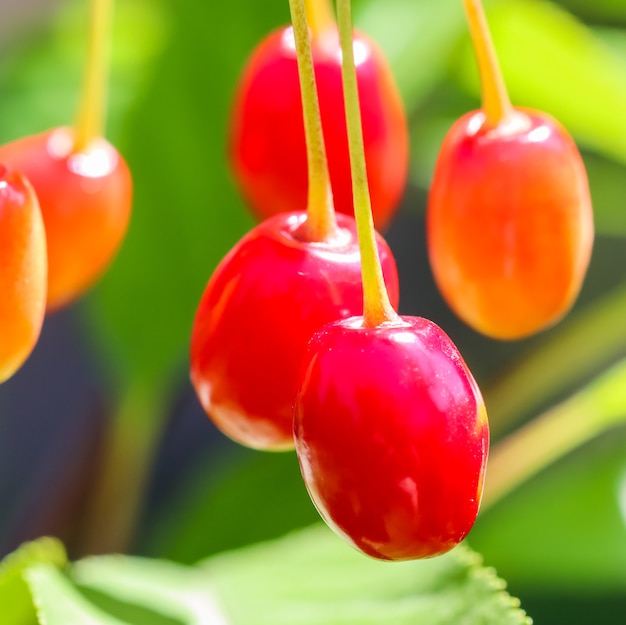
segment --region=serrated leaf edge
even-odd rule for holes
[[[472,550],[466,545],[462,545],[456,548],[460,558],[466,561],[470,570],[470,577],[485,586],[487,590],[494,591],[494,597],[506,610],[514,610],[518,612],[520,617],[520,625],[533,625],[533,619],[521,607],[521,603],[519,599],[511,595],[507,590],[507,582],[498,575],[494,567],[484,565],[484,559],[479,553]]]

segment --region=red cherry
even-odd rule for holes
[[[124,236],[129,220],[132,198],[132,182],[128,168],[124,160],[110,143],[101,138],[90,141],[85,149],[75,151],[72,131],[66,128],[60,128],[24,138],[0,147],[0,160],[23,172],[31,182],[38,196],[46,229],[49,267],[48,309],[54,309],[64,305],[76,298],[89,288],[110,263]]]
[[[313,336],[304,358],[295,414],[295,443],[304,481],[314,503],[324,520],[357,549],[372,557],[387,560],[402,560],[429,557],[449,551],[465,537],[476,519],[481,497],[489,443],[489,434],[484,404],[478,387],[453,343],[439,327],[424,318],[406,317],[375,327],[366,327],[361,316],[329,324]]]
[[[195,318],[191,343],[191,378],[201,403],[216,425],[231,438],[250,447],[275,450],[293,448],[293,407],[297,390],[299,366],[307,344],[314,332],[328,322],[351,316],[363,309],[360,257],[354,219],[338,214],[339,236],[327,243],[310,243],[299,238],[299,230],[306,219],[305,212],[278,215],[263,222],[244,237],[219,265],[206,287]],[[378,236],[378,247],[388,288],[396,305],[398,300],[398,284],[395,262],[382,238]]]
[[[293,33],[291,26],[272,33],[257,47],[247,64],[236,93],[230,127],[229,154],[235,178],[253,211],[261,218],[281,212],[300,210],[307,204],[307,164],[300,92]],[[408,167],[408,130],[403,106],[388,65],[377,45],[363,34],[356,34],[353,45],[357,62],[357,77],[363,106],[362,117],[366,158],[374,222],[379,229],[385,228],[393,216],[405,187]],[[352,189],[341,77],[341,54],[337,31],[334,25],[311,39],[313,59],[335,208],[343,214],[353,215]]]
[[[46,277],[47,269],[45,232],[37,198],[30,184],[21,174],[0,165],[0,382],[5,381],[21,366],[31,352],[39,336],[44,318],[46,297]]]
[[[456,313],[470,325],[487,335],[502,339],[515,339],[529,335],[555,322],[568,311],[580,290],[590,258],[593,239],[593,220],[587,179],[582,161],[573,141],[556,121],[544,114],[531,111],[518,111],[510,127],[484,128],[485,114],[479,111],[465,115],[455,124],[443,144],[432,185],[427,214],[429,254],[435,278],[444,297]]]

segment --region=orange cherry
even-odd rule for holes
[[[40,334],[45,312],[47,263],[45,231],[36,195],[27,180],[19,173],[0,165],[0,383],[5,381],[22,365],[33,349]]]
[[[0,162],[4,162],[25,175],[33,186],[37,195],[45,225],[47,239],[49,276],[47,309],[53,310],[71,302],[84,293],[101,275],[113,258],[125,234],[129,220],[132,200],[132,181],[127,165],[115,148],[103,138],[105,125],[106,93],[108,78],[108,57],[113,0],[90,0],[88,42],[82,95],[76,121],[72,128],[59,127],[40,134],[22,138],[0,147]]]
[[[552,325],[566,314],[578,295],[589,263],[593,241],[593,217],[587,178],[582,160],[573,140],[556,120],[543,113],[511,106],[498,68],[481,5],[477,0],[465,0],[477,51],[483,84],[483,109],[463,116],[448,133],[438,158],[427,209],[427,232],[429,256],[435,279],[442,294],[456,314],[479,332],[497,339],[520,339]]]
[[[49,270],[48,309],[59,308],[81,295],[105,270],[123,239],[129,221],[132,199],[132,182],[128,168],[124,160],[110,143],[101,138],[92,139],[84,149],[75,150],[72,130],[66,128],[58,128],[44,133],[24,138],[0,147],[0,162],[6,162],[26,175],[37,193],[47,233]]]

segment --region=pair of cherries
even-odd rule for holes
[[[39,336],[46,310],[55,310],[73,301],[87,290],[102,273],[113,257],[125,233],[129,220],[132,197],[132,181],[127,165],[115,148],[102,137],[108,32],[111,3],[92,0],[85,84],[78,122],[74,128],[61,127],[0,146],[0,383],[9,378],[21,365],[31,352]]]
[[[235,100],[230,149],[235,173],[254,211],[261,216],[287,208],[291,211],[270,217],[245,236],[224,259],[209,280],[197,311],[191,341],[191,377],[201,404],[219,427],[234,440],[259,450],[296,449],[307,489],[324,519],[355,547],[376,558],[398,560],[433,556],[449,550],[465,536],[475,520],[480,502],[488,443],[486,414],[479,389],[453,343],[435,324],[422,318],[400,317],[394,312],[399,300],[396,264],[383,238],[373,233],[373,221],[384,225],[391,217],[390,202],[381,198],[399,197],[398,176],[385,175],[391,158],[404,183],[407,161],[406,121],[398,109],[399,97],[381,53],[363,35],[344,37],[341,48],[335,24],[312,36],[311,46],[335,206],[352,214],[353,198],[371,195],[372,213],[355,219],[341,213],[324,237],[312,237],[306,227],[311,214],[298,209],[307,206],[306,156],[296,57],[298,53],[290,27],[271,35],[252,56]],[[344,98],[355,100],[357,86],[362,103],[393,103],[391,109],[363,106],[362,127],[370,187],[355,175],[347,153],[356,114],[349,108],[345,127]],[[386,150],[368,140],[368,127],[384,130],[379,139],[390,143]],[[343,83],[354,64],[353,54],[358,60],[353,88]]]
[[[0,240],[0,324],[2,328],[2,341],[0,345],[0,381],[4,381],[18,369],[33,349],[40,333],[46,309],[55,310],[74,300],[88,288],[106,268],[125,234],[130,213],[132,189],[131,177],[126,163],[114,148],[103,139],[96,139],[83,149],[75,150],[72,132],[66,128],[59,128],[45,133],[25,138],[0,147]]]

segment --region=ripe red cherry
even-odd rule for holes
[[[489,336],[501,339],[518,339],[534,333],[556,322],[569,310],[580,290],[590,258],[593,239],[593,218],[587,178],[581,157],[571,137],[553,118],[543,113],[511,107],[498,69],[480,3],[475,0],[465,1],[476,44],[483,83],[484,110],[468,113],[452,127],[441,148],[430,193],[427,214],[427,231],[429,255],[435,279],[444,297],[453,310],[472,327]]]
[[[46,229],[48,248],[49,282],[48,287],[48,309],[55,309],[75,299],[91,286],[109,264],[123,239],[129,220],[132,198],[132,180],[125,161],[110,143],[101,138],[90,141],[86,148],[75,151],[72,131],[67,128],[60,128],[24,138],[0,147],[0,161],[8,163],[27,177],[37,193]]]
[[[206,287],[195,318],[191,342],[191,378],[200,401],[206,411],[221,430],[236,441],[254,448],[276,450],[293,448],[293,408],[297,390],[299,368],[307,344],[313,333],[326,323],[357,314],[363,307],[360,259],[354,220],[341,214],[337,216],[340,233],[336,239],[325,243],[312,243],[301,240],[299,230],[305,220],[305,212],[278,215],[263,222],[244,237],[219,265]],[[379,236],[378,243],[385,278],[393,301],[398,302],[398,286],[395,262],[384,241]]]
[[[306,352],[295,413],[295,443],[304,481],[314,503],[324,520],[353,546],[372,557],[387,560],[404,560],[435,556],[450,550],[466,536],[476,518],[481,498],[489,441],[486,413],[480,391],[453,343],[437,325],[423,318],[406,317],[375,327],[366,327],[361,316],[330,324],[315,334]]]
[[[5,381],[21,366],[31,352],[39,336],[44,318],[46,297],[46,274],[47,268],[45,231],[36,196],[31,186],[23,176],[0,165],[0,382]]]
[[[272,33],[256,49],[247,64],[235,96],[229,136],[229,157],[236,180],[253,211],[260,219],[281,212],[299,210],[307,203],[307,165],[301,101],[293,33],[289,26]],[[378,47],[363,34],[356,34],[354,41],[359,89],[363,103],[362,118],[366,158],[374,222],[378,229],[383,229],[393,216],[405,187],[408,167],[408,130],[403,106],[387,63]],[[352,189],[341,79],[341,53],[335,24],[312,37],[311,44],[335,209],[344,214],[353,215]]]

